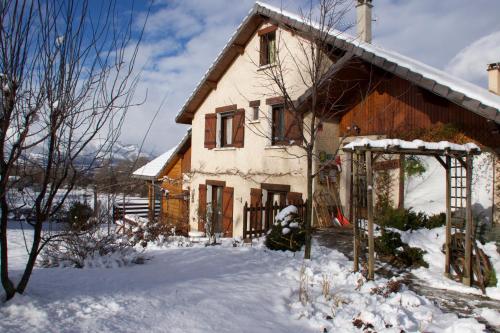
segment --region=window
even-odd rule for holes
[[[259,108],[258,106],[254,106],[252,109],[252,120],[255,121],[259,120]]]
[[[272,145],[280,144],[284,144],[286,140],[285,135],[285,114],[283,105],[273,105],[272,108]]]
[[[224,113],[226,114],[221,114],[221,122],[220,139],[221,147],[231,147],[233,144],[233,120],[234,116],[233,113]]]
[[[260,47],[261,45],[260,54],[260,65],[263,66],[275,63],[276,59],[276,31],[271,31],[260,36]]]

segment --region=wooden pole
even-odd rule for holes
[[[360,162],[357,153],[351,155],[351,160],[350,164],[353,171],[351,177],[353,177],[352,198],[349,202],[351,213],[352,218],[351,222],[353,226],[353,246],[354,268],[354,272],[359,272],[359,234],[357,218],[358,192],[357,194],[358,186],[358,166],[355,164]],[[354,157],[356,157],[356,163],[354,163]]]
[[[353,163],[352,159],[353,157],[353,153],[349,152],[345,153],[347,169],[346,167],[346,169],[345,198],[344,204],[345,210],[345,214],[349,219],[349,220],[352,224],[352,198],[353,200],[352,191],[352,175]]]
[[[244,206],[243,213],[243,239],[246,239],[247,231],[247,215],[248,205],[246,201]]]
[[[446,228],[445,251],[445,276],[450,277],[451,252],[451,157],[446,155]]]
[[[372,159],[372,152],[367,150],[366,155],[366,164],[367,186],[367,201],[368,235],[368,246],[369,250],[368,257],[368,279],[373,281],[374,277],[374,246],[373,223],[373,182]]]
[[[465,252],[464,269],[464,273],[462,281],[466,286],[471,286],[473,277],[472,274],[472,231],[473,227],[472,214],[472,210],[471,197],[472,193],[471,189],[472,181],[472,156],[468,155],[466,158],[466,217],[465,240]]]
[[[404,209],[404,200],[405,192],[404,194],[405,182],[405,154],[400,154],[400,158],[399,179],[399,183],[398,208],[402,209],[403,207]]]

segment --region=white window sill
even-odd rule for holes
[[[236,147],[217,147],[219,148],[215,148],[212,150],[217,151],[231,151],[236,150]]]
[[[256,70],[259,71],[263,71],[269,69],[273,67],[276,67],[276,64],[274,63],[272,64],[263,65],[259,66],[260,67]]]
[[[266,146],[265,149],[268,150],[283,150],[288,148],[290,146],[280,145],[275,145],[271,146]]]
[[[248,124],[253,124],[260,123],[260,119],[256,119],[258,120],[250,120],[249,119]]]

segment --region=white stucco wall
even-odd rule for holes
[[[266,105],[266,98],[280,96],[278,92],[272,90],[269,79],[257,65],[259,61],[259,38],[256,33],[245,48],[245,52],[236,59],[217,84],[217,88],[210,93],[195,114],[192,123],[192,174],[190,182],[191,195],[190,210],[190,222],[191,230],[197,230],[198,192],[199,184],[205,184],[206,180],[222,180],[226,182],[226,186],[234,188],[233,224],[233,237],[242,236],[243,204],[250,201],[250,188],[260,188],[261,183],[273,183],[290,185],[292,191],[306,194],[306,159],[294,157],[305,153],[301,148],[292,146],[284,148],[272,147],[268,135],[270,131],[269,115],[271,107]],[[246,110],[244,148],[217,148],[209,150],[204,147],[205,114],[214,113],[216,108],[233,104]],[[299,97],[305,90],[293,63],[284,63],[288,70],[286,80],[293,99]],[[281,58],[286,50],[295,51],[295,56],[300,55],[297,38],[286,31],[277,30]],[[249,106],[249,101],[261,100],[259,121],[250,121],[253,110]]]

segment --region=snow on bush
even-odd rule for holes
[[[84,232],[78,232],[71,230],[65,233],[56,239],[50,242],[43,248],[39,264],[43,267],[55,267],[98,268],[102,267],[107,268],[118,267],[144,263],[146,256],[142,253],[136,250],[133,245],[125,238],[115,234],[108,235],[101,230],[98,225]]]
[[[291,252],[299,251],[305,243],[305,236],[303,227],[303,223],[298,216],[298,211],[297,207],[291,205],[281,210],[276,216],[274,224],[266,237],[265,246],[272,250],[293,251]]]
[[[134,245],[139,244],[145,248],[149,243],[153,242],[158,244],[164,242],[166,238],[173,234],[172,229],[167,225],[156,220],[150,221],[149,219],[140,217],[136,215],[125,215],[124,224],[125,233],[129,238],[130,242]]]

